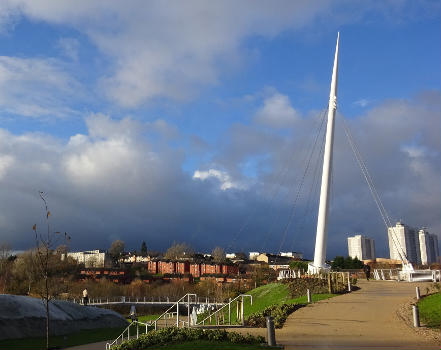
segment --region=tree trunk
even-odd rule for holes
[[[49,302],[46,298],[46,349],[49,349]]]
[[[49,326],[50,322],[49,309],[49,292],[48,285],[48,281],[47,277],[45,282],[46,288],[46,349],[48,350],[49,348]]]

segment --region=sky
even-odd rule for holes
[[[378,256],[388,257],[387,231],[347,141],[344,126],[349,128],[393,224],[399,220],[415,228],[425,227],[441,239],[440,135],[441,127],[441,4],[437,1],[305,1],[94,1],[4,0],[0,4],[0,241],[19,251],[34,246],[33,223],[44,233],[45,211],[38,192],[43,190],[51,212],[50,230],[68,232],[70,250],[107,249],[116,238],[125,241],[127,249],[139,249],[143,240],[151,250],[164,250],[174,242],[186,242],[199,251],[210,251],[217,245],[229,251],[299,251],[312,259],[315,239],[324,126],[337,32],[340,32],[339,78],[327,258],[347,254],[347,237],[359,233],[375,239]]]

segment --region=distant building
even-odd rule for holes
[[[390,258],[396,260],[402,260],[401,255],[404,253],[410,263],[420,264],[421,262],[419,237],[417,231],[413,228],[406,225],[398,221],[394,227],[388,227],[388,238],[389,242]]]
[[[97,268],[112,267],[112,261],[108,253],[104,251],[100,250],[90,250],[92,251],[75,252],[71,252],[67,253],[67,256],[72,258],[81,264],[84,264],[86,268]],[[64,253],[63,255],[62,257],[64,257]]]
[[[130,253],[125,256],[119,259],[120,262],[129,263],[146,263],[151,260],[151,257],[149,256],[143,256]]]
[[[265,253],[261,253],[263,254],[259,254],[255,260],[258,261],[268,263],[269,267],[275,270],[281,269],[285,269],[289,268],[289,263],[293,261],[294,259],[290,257],[273,254]]]
[[[261,254],[258,252],[249,252],[249,259],[252,260],[256,260],[256,258]]]
[[[236,258],[236,254],[234,253],[226,253],[226,258],[229,259],[234,259]]]
[[[348,237],[348,255],[352,258],[357,258],[361,261],[362,260],[372,260],[376,258],[375,249],[375,245],[374,240],[366,237],[362,235],[356,235],[352,237]]]
[[[419,230],[418,237],[419,235],[419,242],[421,261],[422,265],[429,265],[437,262],[439,254],[439,249],[437,236],[433,234],[430,234],[427,230],[423,228],[423,229]]]
[[[294,259],[299,259],[299,260],[303,259],[303,254],[298,252],[280,252],[280,256],[293,258]]]

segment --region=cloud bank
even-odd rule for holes
[[[86,119],[87,133],[72,135],[67,142],[44,134],[12,134],[6,130],[0,130],[0,152],[1,206],[0,227],[3,239],[20,248],[31,246],[31,226],[42,218],[42,208],[38,198],[39,189],[47,193],[56,229],[70,232],[74,248],[107,248],[113,239],[122,238],[129,247],[136,248],[143,239],[153,248],[164,249],[174,240],[188,242],[200,249],[210,249],[216,245],[223,245],[231,250],[262,249],[296,249],[311,255],[314,243],[319,174],[321,169],[318,154],[313,157],[302,190],[297,194],[314,131],[318,124],[318,116],[299,119],[291,127],[289,136],[278,135],[278,128],[262,130],[259,123],[232,127],[224,137],[225,143],[216,150],[206,150],[212,155],[204,170],[189,174],[181,169],[187,155],[184,150],[173,145],[173,141],[182,136],[176,128],[164,122],[145,123],[126,118],[117,121],[107,115],[93,114]],[[440,233],[439,212],[441,208],[439,189],[440,160],[439,119],[441,96],[439,92],[427,92],[410,101],[391,100],[348,122],[384,202],[392,217],[418,227],[426,226],[434,233]],[[386,253],[386,232],[337,120],[333,181],[333,189],[329,236],[329,256],[345,251],[345,238],[350,234],[360,232],[375,238],[380,255]],[[253,164],[253,174],[244,170],[244,164]],[[150,141],[158,137],[164,141],[154,145]],[[175,130],[171,135],[163,132],[164,128]],[[294,215],[292,208],[296,200]]]

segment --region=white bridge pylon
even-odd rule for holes
[[[334,128],[335,115],[337,107],[338,54],[339,46],[339,34],[338,32],[337,39],[331,84],[328,112],[326,135],[323,164],[320,198],[317,226],[314,258],[314,262],[309,264],[308,268],[308,272],[314,274],[329,271],[330,266],[325,263],[327,242],[327,225],[329,209],[330,181],[332,168]]]

